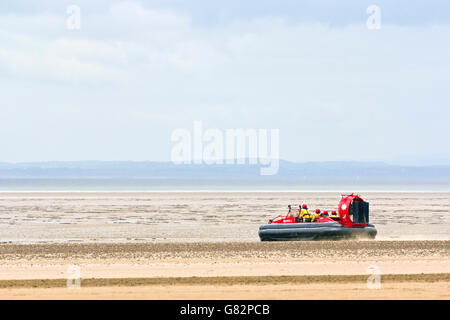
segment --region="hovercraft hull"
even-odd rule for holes
[[[356,239],[373,239],[376,237],[377,231],[373,225],[369,224],[365,227],[345,227],[341,224],[337,222],[328,222],[324,223],[297,223],[275,224],[266,224],[259,227],[259,236],[262,241],[290,241],[295,240],[300,241],[323,240]]]

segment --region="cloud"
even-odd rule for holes
[[[45,13],[37,11],[0,13],[0,87],[5,89],[0,116],[9,120],[0,130],[4,135],[15,136],[18,121],[25,115],[34,121],[26,121],[29,129],[22,131],[20,136],[10,140],[0,140],[4,159],[25,160],[60,159],[63,155],[72,159],[108,159],[113,156],[124,156],[128,159],[147,159],[166,160],[170,155],[170,131],[179,127],[190,127],[193,120],[203,120],[206,126],[224,128],[279,128],[283,146],[281,150],[282,157],[293,160],[366,159],[385,154],[411,154],[419,148],[424,153],[433,153],[441,148],[441,142],[450,137],[444,120],[449,116],[448,106],[450,95],[447,88],[450,66],[448,59],[450,28],[448,24],[402,25],[382,23],[382,30],[371,31],[366,28],[363,9],[360,23],[348,23],[336,26],[319,21],[296,21],[287,15],[232,16],[218,23],[198,23],[195,15],[181,5],[164,6],[161,1],[152,7],[146,3],[113,1],[102,7],[81,2],[81,30],[67,30],[65,7],[55,8]],[[30,137],[36,138],[36,148],[51,139],[59,149],[43,146],[40,151],[27,150]],[[341,150],[340,142],[350,139],[358,146],[357,150]],[[418,130],[418,125],[426,123],[426,130]],[[116,152],[123,147],[128,153]],[[309,151],[302,152],[298,145]]]

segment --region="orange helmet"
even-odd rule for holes
[[[303,204],[302,207],[303,209],[307,209],[307,205],[305,204]]]
[[[332,210],[332,214],[335,215],[337,214],[336,210]]]
[[[315,211],[316,213],[320,213],[320,209],[316,209]]]
[[[328,215],[328,211],[326,209],[323,213],[324,215]]]

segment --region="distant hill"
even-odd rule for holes
[[[408,166],[392,165],[380,162],[317,162],[297,163],[280,160],[278,175],[264,176],[259,175],[261,165],[204,165],[176,165],[170,162],[93,161],[61,162],[6,163],[0,163],[0,179],[93,179],[97,178],[106,179],[151,179],[204,180],[291,180],[314,181],[335,181],[350,180],[383,181],[450,182],[450,166]]]

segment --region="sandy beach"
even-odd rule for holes
[[[337,241],[261,243],[257,235],[258,226],[272,217],[284,212],[287,204],[294,204],[304,200],[313,208],[334,209],[339,201],[339,194],[328,192],[221,192],[121,192],[2,192],[0,198],[0,299],[281,299],[450,299],[450,193],[403,193],[369,192],[362,195],[371,205],[371,221],[379,230],[375,241]],[[73,265],[80,271],[80,287],[67,286],[67,279],[73,275]]]
[[[0,244],[0,298],[34,298],[139,299],[143,298],[158,299],[303,299],[306,295],[307,299],[450,299],[450,241],[326,241],[322,242],[245,243],[150,243],[30,244]],[[79,266],[81,279],[80,288],[67,287],[67,279],[70,275],[69,265]],[[381,289],[373,289],[367,283],[369,276],[379,273]]]

